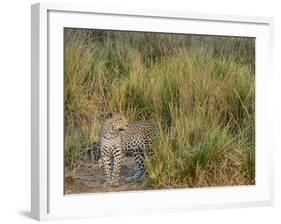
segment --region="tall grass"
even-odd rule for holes
[[[160,129],[159,136],[153,147],[154,155],[146,161],[149,187],[159,188],[194,187],[251,184],[255,184],[255,87],[254,64],[255,58],[254,39],[248,38],[184,35],[126,32],[82,30],[65,29],[65,164],[70,170],[75,170],[79,163],[82,150],[89,144],[98,140],[99,131],[107,111],[121,111],[131,120],[154,118]]]

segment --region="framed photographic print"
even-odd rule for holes
[[[271,60],[273,19],[267,18],[177,12],[113,9],[99,9],[80,6],[40,3],[32,5],[32,193],[31,205],[32,217],[38,220],[119,215],[213,208],[270,205],[273,200],[272,180],[273,181],[270,110],[267,106],[269,88],[272,77]]]

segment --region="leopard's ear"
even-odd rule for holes
[[[112,118],[113,114],[112,112],[109,112],[107,118]]]

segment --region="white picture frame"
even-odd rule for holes
[[[270,119],[270,112],[271,108],[267,107],[268,94],[273,76],[272,68],[273,30],[273,18],[206,14],[199,13],[138,10],[112,9],[97,9],[96,7],[43,3],[31,5],[32,49],[32,124],[31,175],[32,179],[31,188],[31,213],[33,218],[39,220],[106,216],[175,211],[182,211],[196,209],[200,209],[270,205],[273,203],[273,164],[272,138],[270,134],[273,125]],[[208,188],[111,193],[103,193],[72,195],[64,195],[63,190],[63,70],[63,27],[95,28],[117,30],[154,31],[176,33],[186,33],[212,35],[249,36],[256,38],[256,186],[216,187]]]

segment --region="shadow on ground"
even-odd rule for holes
[[[127,157],[123,159],[121,169],[121,176],[120,185],[117,187],[107,187],[103,186],[104,180],[104,174],[103,169],[99,164],[95,164],[91,162],[85,162],[81,163],[79,168],[76,171],[75,178],[70,181],[65,179],[65,194],[91,193],[104,192],[111,192],[130,191],[143,190],[147,190],[152,189],[148,187],[144,177],[135,182],[128,183],[125,178],[132,176],[134,173],[134,162],[132,157]]]

